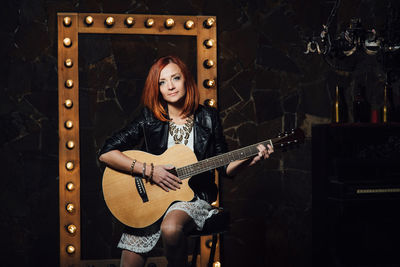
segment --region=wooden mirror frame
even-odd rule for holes
[[[216,106],[217,96],[217,87],[215,83],[217,79],[216,17],[210,16],[186,16],[164,15],[132,14],[77,13],[58,13],[58,97],[59,119],[59,198],[60,266],[81,266],[81,238],[80,185],[79,102],[78,40],[78,33],[91,34],[139,34],[162,35],[193,36],[197,38],[197,82],[200,93],[200,101],[211,106]],[[203,237],[201,243],[201,266],[205,265],[208,249],[205,245],[207,238]],[[215,259],[219,261],[219,251],[217,251]],[[215,81],[208,84],[207,81]]]

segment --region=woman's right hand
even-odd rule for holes
[[[181,180],[176,176],[169,171],[170,170],[174,169],[174,166],[170,165],[156,165],[155,167],[154,165],[154,170],[153,174],[152,181],[153,182],[159,186],[164,190],[169,193],[169,190],[173,190],[180,189],[180,184],[182,184]]]

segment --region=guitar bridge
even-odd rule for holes
[[[148,202],[149,200],[141,177],[134,177],[135,179],[136,188],[137,188],[139,194],[142,199],[143,202]]]

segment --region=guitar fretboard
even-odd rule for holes
[[[196,163],[192,164],[176,169],[178,176],[181,180],[192,177],[193,176],[225,165],[236,160],[245,159],[255,155],[259,152],[257,148],[258,145],[261,144],[265,145],[269,144],[272,146],[274,140],[271,139],[266,141],[245,147],[229,152],[222,154],[206,159],[200,161]]]

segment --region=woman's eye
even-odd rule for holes
[[[180,80],[181,77],[179,76],[174,77],[175,80]]]
[[[160,81],[159,84],[160,86],[164,84],[165,82],[164,81]]]

